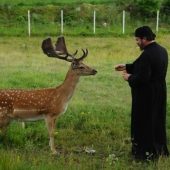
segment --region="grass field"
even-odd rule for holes
[[[79,83],[66,113],[59,118],[56,125],[56,132],[55,138],[57,150],[61,153],[58,157],[50,154],[48,143],[48,134],[43,121],[26,123],[26,128],[22,129],[20,123],[14,122],[9,126],[7,134],[5,138],[0,137],[0,170],[5,170],[9,169],[16,170],[81,170],[145,170],[168,170],[170,166],[170,158],[166,159],[160,158],[158,162],[143,163],[133,161],[130,152],[131,147],[130,140],[130,116],[131,100],[130,89],[127,83],[123,81],[121,74],[114,71],[114,65],[120,63],[125,63],[133,61],[140,53],[136,45],[133,37],[116,38],[112,37],[106,38],[95,38],[73,37],[67,36],[66,41],[70,52],[74,52],[76,49],[89,48],[89,55],[84,62],[93,67],[98,71],[97,75],[88,77],[82,77]],[[0,39],[0,83],[0,89],[11,88],[19,88],[26,89],[52,87],[58,86],[64,79],[67,71],[69,67],[69,63],[55,59],[46,57],[42,52],[40,47],[42,41],[45,37],[28,38],[14,37],[4,37]],[[170,150],[170,69],[168,69],[167,81],[168,93],[168,108],[167,123],[168,145]],[[157,41],[168,49],[170,55],[170,35],[158,35]],[[90,154],[85,151],[89,148],[96,150],[95,154]],[[53,40],[57,39],[53,36]]]

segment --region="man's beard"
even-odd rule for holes
[[[144,45],[142,44],[141,44],[139,45],[138,45],[141,51],[145,50],[144,49]]]
[[[142,52],[144,49],[144,48],[145,47],[141,46],[139,47]]]

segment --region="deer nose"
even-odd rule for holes
[[[97,72],[94,68],[92,71],[92,72],[94,76]]]

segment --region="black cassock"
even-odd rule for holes
[[[132,154],[137,158],[146,159],[158,157],[160,155],[164,155],[168,156],[169,154],[167,147],[166,138],[166,104],[167,98],[166,85],[166,81],[165,79],[167,70],[168,62],[168,55],[165,49],[155,42],[153,42],[144,48],[144,49],[140,56],[131,64],[126,64],[126,71],[131,74],[128,80],[129,84],[131,88],[132,98],[131,126],[132,151]]]

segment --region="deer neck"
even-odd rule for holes
[[[67,100],[69,100],[72,96],[76,87],[77,84],[79,80],[80,76],[78,75],[70,68],[63,83],[61,87],[63,89],[63,93],[64,93]]]

